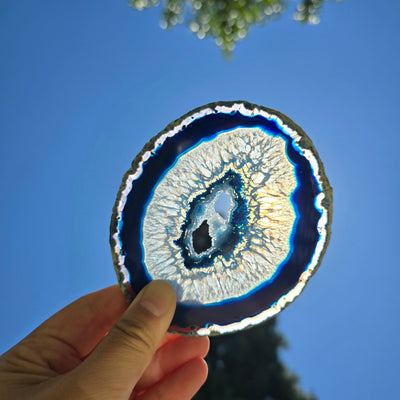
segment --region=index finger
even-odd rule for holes
[[[65,343],[74,348],[81,359],[85,358],[103,338],[127,308],[128,303],[117,284],[94,292],[80,298],[55,314],[36,329],[32,334],[35,335],[46,335],[57,339]]]

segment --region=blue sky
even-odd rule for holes
[[[312,139],[323,161],[334,192],[334,209],[331,244],[319,270],[296,302],[280,314],[279,326],[291,345],[282,355],[292,369],[300,375],[302,386],[323,399],[395,398],[400,357],[398,334],[400,326],[398,291],[400,272],[397,252],[399,239],[399,160],[398,108],[400,104],[400,6],[398,1],[346,0],[341,3],[327,2],[323,8],[322,23],[317,26],[303,26],[291,20],[288,15],[266,26],[253,28],[247,38],[238,45],[232,61],[227,63],[211,40],[199,40],[183,26],[167,32],[159,29],[159,10],[137,12],[129,8],[126,1],[66,2],[3,0],[0,4],[0,179],[2,186],[0,201],[0,321],[0,354],[14,344],[46,318],[79,296],[116,282],[108,242],[109,221],[116,194],[123,174],[145,142],[172,121],[192,109],[212,101],[244,99],[285,113],[303,128]]]

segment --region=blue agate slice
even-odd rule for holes
[[[279,112],[242,101],[213,103],[196,109],[175,121],[147,143],[123,178],[112,215],[110,240],[114,264],[122,290],[130,301],[151,280],[161,279],[169,282],[176,290],[178,302],[170,330],[181,334],[212,335],[241,330],[260,323],[277,313],[298,296],[320,263],[329,241],[332,212],[332,191],[317,153],[311,141],[298,125]]]

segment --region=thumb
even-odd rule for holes
[[[103,340],[86,360],[74,371],[79,376],[74,376],[75,381],[90,398],[105,399],[128,400],[133,389],[151,360],[171,322],[176,307],[176,296],[173,287],[164,281],[153,281],[142,290]]]

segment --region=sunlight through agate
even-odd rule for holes
[[[332,210],[332,192],[317,153],[310,140],[300,128],[281,113],[242,101],[213,103],[192,111],[174,122],[150,141],[135,159],[123,179],[113,211],[110,240],[115,268],[123,291],[130,301],[150,280],[161,279],[167,281],[176,289],[178,303],[171,330],[182,334],[205,335],[220,334],[243,329],[260,323],[274,315],[296,298],[320,263],[329,241]]]

